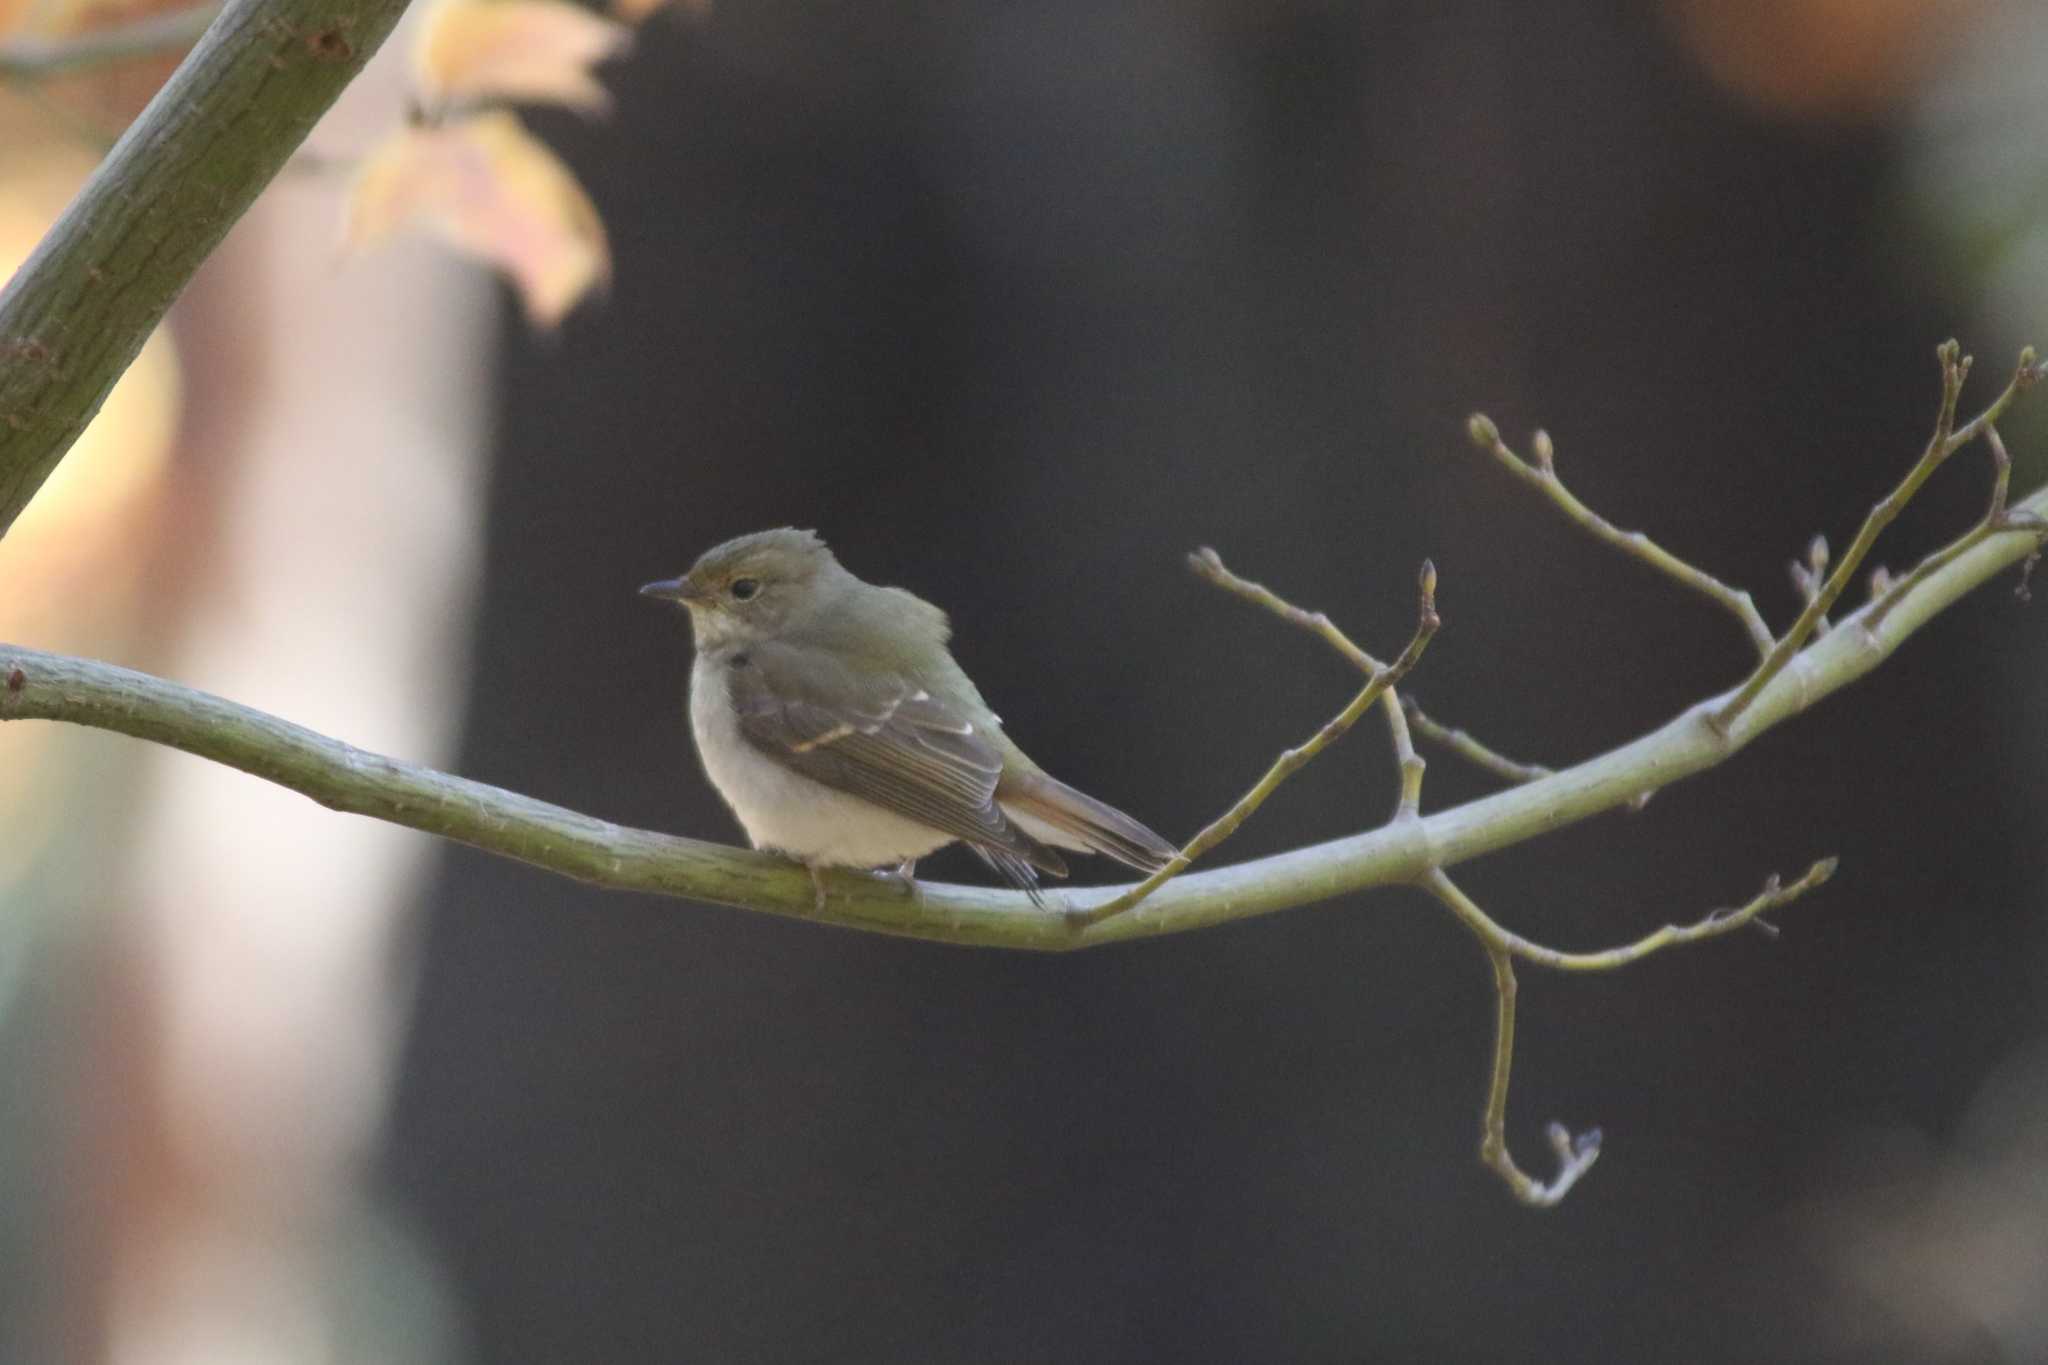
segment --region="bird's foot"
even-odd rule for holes
[[[869,874],[878,879],[901,887],[906,897],[914,901],[921,898],[921,890],[914,876],[916,859],[906,859],[892,868],[869,869]],[[821,916],[826,911],[828,896],[824,866],[805,863],[814,889],[814,911]]]
[[[915,878],[916,858],[906,858],[892,869],[876,869],[873,875],[881,879],[895,883],[903,889],[906,896],[913,900],[921,899],[921,890]]]

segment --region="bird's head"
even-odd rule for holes
[[[829,548],[812,531],[783,528],[744,535],[705,551],[687,573],[676,579],[648,583],[639,589],[640,595],[676,602],[689,610],[695,640],[700,648],[732,643],[745,644],[778,636],[791,620],[811,608],[831,581],[843,574]]]

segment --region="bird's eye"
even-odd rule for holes
[[[741,578],[733,581],[729,588],[730,595],[735,600],[744,602],[756,596],[760,587],[759,581],[752,578]]]

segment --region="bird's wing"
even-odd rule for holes
[[[1148,874],[1162,869],[1177,855],[1178,850],[1145,825],[1121,811],[1067,785],[1045,773],[1013,771],[1005,773],[995,797],[1010,817],[1041,839],[1059,847],[1079,849],[1104,854]]]
[[[730,696],[742,735],[760,751],[806,777],[968,842],[1015,882],[1032,867],[1062,877],[1067,869],[1059,855],[1011,823],[993,797],[1004,766],[1001,752],[976,721],[903,676],[887,671],[851,670],[825,652],[783,643],[764,643],[736,654],[728,664]]]

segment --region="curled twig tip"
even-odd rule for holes
[[[1574,1136],[1564,1123],[1554,1121],[1547,1126],[1546,1135],[1554,1151],[1562,1162],[1570,1162],[1584,1159],[1590,1154],[1597,1154],[1604,1139],[1603,1131],[1596,1126]]]
[[[1552,1122],[1546,1129],[1546,1136],[1558,1163],[1557,1176],[1546,1185],[1522,1174],[1503,1153],[1493,1164],[1523,1203],[1536,1207],[1553,1207],[1562,1201],[1572,1188],[1587,1172],[1599,1157],[1603,1135],[1597,1126],[1575,1136],[1561,1123]]]

